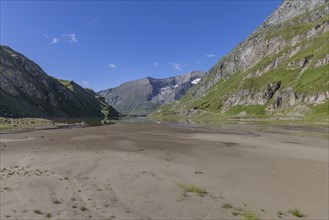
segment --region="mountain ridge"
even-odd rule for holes
[[[23,117],[91,117],[118,116],[116,110],[109,106],[91,89],[85,89],[73,81],[63,80],[47,75],[40,66],[23,55],[7,46],[0,45],[0,96],[1,100],[0,111],[0,116]]]
[[[208,72],[198,85],[190,90],[179,102],[162,107],[158,112],[152,113],[154,117],[163,115],[172,115],[189,116],[196,115],[203,111],[228,115],[270,116],[281,115],[296,117],[311,115],[315,112],[320,113],[325,116],[328,111],[318,110],[326,107],[329,95],[327,70],[329,61],[328,49],[329,11],[329,1],[323,0],[312,1],[299,5],[300,1],[291,1],[285,0],[254,32],[218,61]],[[286,13],[290,16],[280,16]],[[295,8],[302,8],[300,12]],[[308,83],[313,82],[313,87]],[[271,21],[277,19],[277,23]]]
[[[170,103],[178,99],[188,91],[193,85],[194,87],[193,80],[200,79],[204,76],[205,72],[199,71],[192,71],[192,72],[182,75],[160,79],[149,77],[144,78],[123,83],[116,87],[99,91],[98,94],[104,97],[107,103],[114,107],[122,114],[143,116],[148,114],[163,104]]]

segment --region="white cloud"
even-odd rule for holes
[[[76,43],[78,41],[77,39],[77,35],[74,33],[70,33],[72,34],[62,34],[61,37],[53,37],[51,42],[50,45],[58,43],[60,40],[64,40],[64,41],[72,43]],[[48,35],[44,34],[42,34],[42,36],[48,39],[49,37]]]
[[[212,58],[216,56],[215,54],[206,54],[205,56],[209,58]]]
[[[174,63],[169,63],[169,65],[173,67],[175,70],[179,70],[180,71],[184,69],[182,68],[188,66],[185,64],[176,63],[172,62]]]
[[[117,69],[117,66],[114,64],[108,64],[108,67],[112,69]]]
[[[83,85],[88,86],[89,86],[90,82],[89,84],[89,81],[87,81],[83,80],[82,83]]]
[[[44,38],[49,39],[49,36],[43,33],[41,34]]]
[[[70,33],[72,34],[62,34],[62,36],[63,38],[68,40],[68,41],[72,43],[76,43],[77,41],[77,37],[75,33]]]
[[[198,64],[202,63],[201,62],[201,61],[197,59],[194,61]]]
[[[159,66],[159,63],[158,62],[154,62],[153,65],[155,66]]]
[[[51,45],[55,44],[59,42],[59,38],[54,37],[51,43],[49,44]]]

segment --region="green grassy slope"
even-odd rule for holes
[[[293,117],[308,119],[328,120],[329,114],[329,105],[328,101],[329,91],[329,63],[323,60],[329,59],[329,15],[324,13],[322,17],[311,22],[299,22],[316,12],[320,13],[329,3],[316,9],[283,22],[266,30],[257,31],[253,34],[262,36],[264,40],[278,42],[280,41],[287,42],[284,47],[274,53],[262,57],[256,64],[249,68],[245,69],[241,68],[233,74],[222,78],[215,84],[210,87],[205,93],[200,96],[195,96],[198,90],[215,78],[216,71],[227,57],[225,57],[209,70],[207,77],[198,84],[200,84],[189,92],[177,102],[160,108],[150,115],[152,117],[165,117],[184,116],[191,117],[200,116],[204,110],[210,114],[215,113],[215,117],[241,116],[248,117]],[[280,83],[280,87],[266,103],[256,104],[255,97],[260,94],[270,85],[275,83]],[[227,106],[228,100],[238,95],[241,100],[231,106]],[[321,101],[311,102],[312,98],[321,96],[326,98]],[[291,100],[291,96],[297,97],[294,104]],[[279,107],[273,108],[277,102],[281,102]],[[324,28],[320,34],[316,33],[320,28]],[[277,61],[277,66],[272,68]],[[263,72],[257,76],[257,73]]]

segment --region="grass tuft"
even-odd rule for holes
[[[222,206],[222,208],[229,209],[233,208],[233,206],[232,205],[228,203],[224,203]]]
[[[245,210],[242,215],[243,219],[244,220],[257,220],[257,218],[256,214],[251,212],[252,211]]]
[[[304,213],[303,215],[300,210],[297,208],[292,208],[294,209],[289,209],[289,213],[294,216],[300,218],[304,217]]]
[[[188,192],[198,194],[200,196],[205,196],[203,195],[207,194],[206,190],[198,186],[194,185],[180,185],[180,187],[184,189],[185,192]]]

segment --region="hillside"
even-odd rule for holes
[[[199,71],[194,71],[184,75],[162,79],[157,79],[149,77],[124,83],[117,87],[98,92],[99,95],[105,97],[106,102],[122,113],[128,115],[146,115],[153,111],[161,105],[171,103],[180,98],[193,86],[198,83],[200,79],[204,76],[205,72]]]
[[[112,115],[114,116],[118,114],[113,108],[108,106],[95,92],[89,89],[85,89],[72,81],[57,79],[48,75],[35,63],[19,53],[6,46],[0,46],[0,96],[1,100],[0,109],[0,116],[27,117],[27,116],[36,117],[95,117],[104,117],[104,115]]]
[[[220,116],[263,117],[306,118],[328,119],[329,76],[329,1],[325,0],[291,1],[286,0],[264,21],[265,22],[245,40],[234,48],[230,53],[220,59],[208,72],[201,82],[189,91],[179,102],[164,106],[151,115],[154,117],[173,116],[182,116],[193,117],[208,114]]]

